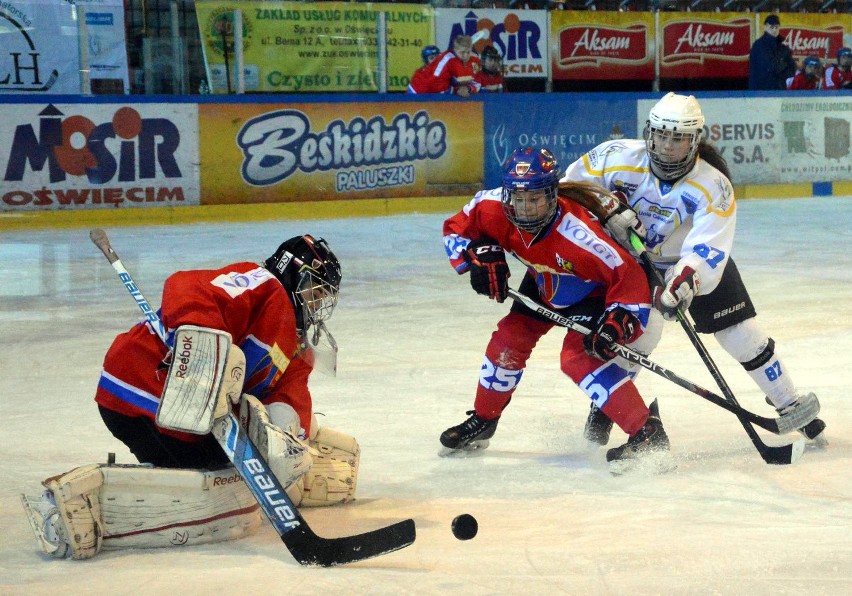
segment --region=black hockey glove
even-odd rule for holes
[[[504,250],[492,240],[484,238],[472,241],[464,251],[463,256],[469,265],[471,286],[477,293],[485,295],[501,303],[508,297],[508,281],[510,273]]]
[[[616,357],[616,352],[612,349],[613,344],[624,345],[633,340],[640,328],[640,324],[634,315],[625,309],[617,306],[603,313],[597,323],[597,328],[584,337],[584,348],[589,355],[604,361],[610,360]]]

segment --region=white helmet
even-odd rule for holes
[[[651,109],[644,133],[644,137],[654,173],[663,180],[675,180],[682,177],[693,167],[703,134],[705,119],[698,102],[694,96],[679,95],[671,92],[666,95]],[[685,155],[665,153],[659,145],[663,138],[677,142],[689,138],[689,148]]]

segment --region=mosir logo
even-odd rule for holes
[[[107,122],[96,122],[80,114],[68,116],[51,104],[40,112],[37,124],[29,122],[16,126],[9,151],[3,178],[4,183],[42,184],[49,182],[63,188],[22,189],[7,192],[0,197],[5,204],[16,207],[89,204],[119,204],[125,201],[135,202],[184,201],[183,187],[144,186],[133,182],[163,178],[183,178],[175,156],[181,141],[180,132],[172,121],[162,118],[144,118],[132,107],[118,107]],[[92,187],[87,188],[76,177],[84,177]],[[70,178],[69,184],[61,185]]]
[[[447,150],[447,128],[442,121],[431,121],[427,111],[421,111],[411,116],[405,113],[397,114],[388,124],[382,116],[375,116],[368,121],[358,116],[347,123],[339,119],[330,122],[324,131],[315,133],[310,130],[310,119],[298,110],[280,110],[249,119],[237,134],[237,143],[244,155],[241,171],[246,182],[256,186],[268,186],[284,180],[298,170],[306,172],[335,170],[439,158]],[[384,183],[390,179],[385,171],[381,177]],[[395,182],[406,173],[397,171]],[[357,181],[351,181],[355,189],[362,181]]]
[[[626,28],[612,28],[585,26],[576,26],[563,29],[559,34],[559,60],[562,65],[592,62],[596,63],[616,61],[643,61],[647,59],[647,29],[645,25],[640,24]]]
[[[707,56],[717,56],[729,59],[748,59],[751,45],[751,21],[747,19],[740,19],[729,23],[707,22],[670,22],[663,26],[663,63],[686,62],[694,61],[699,62]]]

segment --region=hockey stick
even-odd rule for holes
[[[699,396],[735,414],[746,418],[751,422],[775,434],[782,434],[779,429],[777,419],[762,417],[729,402],[723,398],[699,386],[656,363],[650,360],[644,355],[625,346],[615,345],[614,349],[623,359],[636,363]],[[528,297],[510,289],[509,295],[529,308],[539,314],[562,326],[584,335],[590,334],[590,330],[567,317],[561,315],[537,303]]]
[[[239,472],[291,554],[301,565],[316,565],[327,567],[359,561],[395,551],[412,544],[416,536],[415,522],[409,519],[367,533],[335,538],[322,538],[312,531],[242,427],[233,412],[229,410],[228,415],[216,421],[212,432],[231,462]],[[142,294],[111,245],[107,233],[100,229],[90,231],[90,239],[101,250],[141,309],[150,325],[165,345],[166,333],[161,320]]]
[[[682,310],[677,308],[677,318],[697,352],[728,402],[739,407],[739,403],[692,325]],[[741,424],[752,442],[764,458],[767,463],[776,464],[782,464],[791,463],[803,454],[805,439],[799,439],[787,447],[790,451],[789,455],[781,453],[781,461],[775,461],[767,451],[769,447],[763,443],[746,417],[738,415]],[[629,236],[632,247],[639,255],[646,268],[654,278],[655,282],[665,288],[665,282],[661,274],[651,260],[641,239],[637,234],[630,232]],[[782,428],[783,432],[789,432],[796,429]]]

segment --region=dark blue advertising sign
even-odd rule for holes
[[[485,124],[485,189],[500,186],[502,174],[502,165],[515,148],[530,146],[547,148],[557,157],[561,171],[599,143],[616,138],[635,138],[642,133],[637,130],[636,94],[628,93],[560,94],[503,94],[485,98],[484,114]]]

